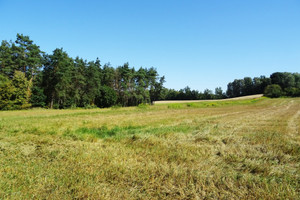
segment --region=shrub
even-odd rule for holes
[[[149,108],[149,104],[143,103],[140,104],[136,107],[140,109],[145,109]]]
[[[264,92],[264,96],[270,97],[272,98],[276,98],[281,96],[282,95],[282,91],[281,87],[277,84],[271,84],[273,85],[268,85],[265,90]]]
[[[12,80],[10,80],[2,75],[0,75],[0,109],[5,110],[22,109],[26,109],[32,106],[29,102],[30,97],[31,93],[30,88],[30,82],[26,79],[25,74],[19,71],[15,71],[15,72],[14,76]]]
[[[285,89],[285,94],[288,96],[295,97],[300,96],[300,89],[294,87],[290,87]]]
[[[96,99],[96,105],[101,108],[110,107],[116,104],[117,100],[117,95],[114,89],[111,88],[107,86],[102,86],[100,90],[100,94]]]

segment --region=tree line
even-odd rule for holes
[[[108,63],[102,66],[99,59],[92,61],[87,61],[82,58],[72,58],[61,48],[57,48],[50,54],[41,51],[39,46],[34,43],[29,37],[18,33],[15,42],[3,40],[0,47],[0,110],[21,109],[33,107],[60,108],[85,107],[85,108],[98,107],[102,108],[116,105],[123,106],[134,106],[143,103],[151,103],[157,100],[196,100],[229,98],[262,93],[269,97],[291,96],[293,97],[300,96],[300,73],[279,72],[275,72],[268,77],[264,76],[256,77],[246,77],[242,79],[236,79],[232,82],[228,83],[226,92],[223,91],[221,87],[217,87],[214,92],[206,88],[202,93],[197,90],[193,90],[188,86],[183,89],[177,90],[164,88],[165,76],[160,77],[156,69],[152,67],[135,69],[127,63],[115,68]]]
[[[192,90],[188,86],[183,89],[178,90],[170,89],[165,88],[162,94],[164,100],[195,100],[216,99],[220,99],[237,97],[249,95],[260,94],[264,94],[265,96],[274,98],[275,97],[285,96],[294,97],[300,97],[300,73],[276,72],[272,74],[271,73],[270,77],[263,76],[251,78],[252,77],[245,77],[242,79],[236,79],[233,81],[228,83],[226,92],[223,92],[222,87],[216,87],[214,93],[212,90],[206,89],[202,92],[200,92],[197,90]]]
[[[212,90],[206,89],[202,92],[200,92],[197,90],[193,90],[189,87],[187,86],[183,89],[177,90],[164,88],[163,93],[162,91],[162,96],[164,100],[203,100],[218,99],[222,99],[227,98],[226,94],[223,91],[221,87],[216,87],[214,93]]]
[[[268,77],[262,76],[253,78],[247,77],[243,79],[236,79],[232,82],[228,83],[227,87],[227,91],[226,93],[227,97],[236,97],[255,94],[262,94],[262,93],[266,96],[271,97],[275,97],[286,96],[295,97],[300,96],[300,73],[279,72],[275,72]]]
[[[62,108],[79,107],[109,107],[114,105],[127,106],[137,105],[141,103],[150,103],[156,100],[160,100],[165,80],[164,76],[160,77],[156,69],[152,67],[148,68],[139,67],[139,69],[131,68],[128,63],[114,68],[109,64],[101,65],[98,58],[94,61],[87,61],[81,58],[77,57],[73,59],[61,48],[55,49],[52,54],[47,54],[40,49],[29,37],[21,34],[17,34],[17,38],[15,42],[3,40],[0,47],[0,109],[4,110],[34,107]]]

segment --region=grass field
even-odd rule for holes
[[[300,98],[287,98],[275,99],[259,98],[252,100],[241,100],[221,102],[210,102],[166,104],[125,108],[62,110],[47,110],[39,109],[24,111],[0,111],[0,199],[299,199],[300,193]]]

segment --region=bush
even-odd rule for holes
[[[116,104],[117,100],[117,96],[116,91],[108,86],[102,86],[100,90],[100,95],[96,98],[96,102],[95,102],[97,106],[101,108],[110,107]]]
[[[277,84],[271,84],[273,85],[269,85],[265,88],[264,95],[265,96],[269,97],[274,98],[280,97],[282,95],[282,91],[281,87]]]
[[[295,97],[300,96],[300,89],[294,87],[290,87],[285,89],[285,94],[288,96]]]
[[[14,76],[12,80],[10,80],[6,77],[2,75],[0,75],[0,110],[7,110],[22,109],[26,109],[31,107],[31,104],[29,103],[30,95],[30,84],[28,80],[26,78],[24,73],[17,71],[16,70]]]
[[[143,103],[140,104],[136,107],[140,109],[145,109],[149,108],[149,104]]]

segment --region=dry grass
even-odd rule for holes
[[[243,100],[227,102],[208,102],[150,106],[113,109],[71,110],[46,110],[10,111],[0,112],[0,199],[299,199],[300,191],[300,99],[269,99],[261,98],[254,100]]]

